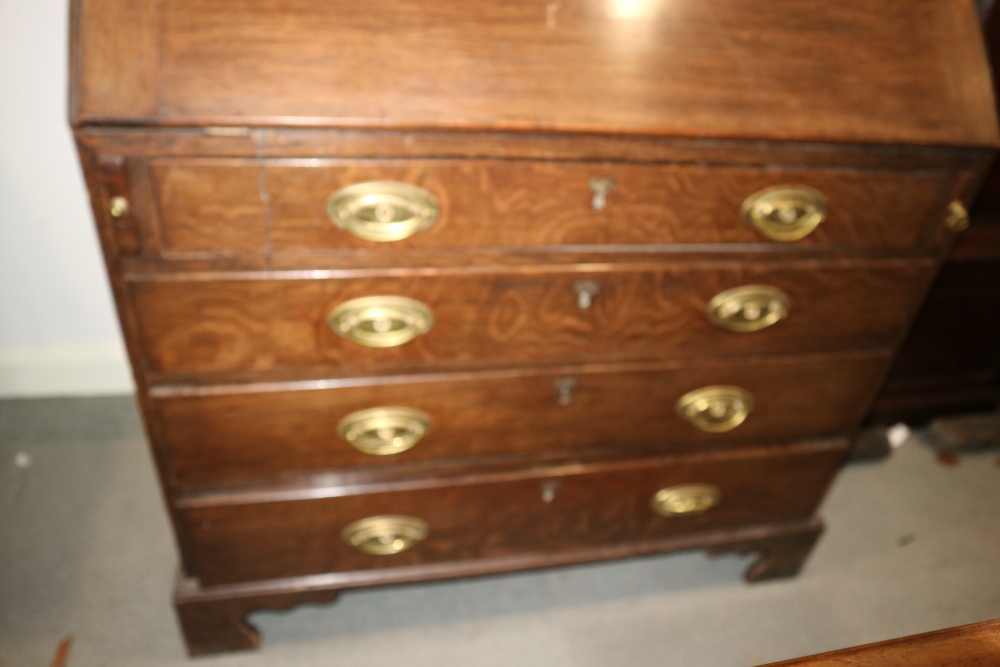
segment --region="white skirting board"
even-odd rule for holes
[[[23,345],[0,345],[0,398],[14,398],[129,394],[135,390],[126,353],[121,342],[104,343],[45,344]]]

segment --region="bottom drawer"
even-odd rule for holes
[[[809,518],[821,500],[846,451],[846,443],[840,440],[801,445],[766,447],[718,453],[565,463],[527,470],[472,473],[437,479],[420,478],[309,487],[199,496],[180,501],[178,515],[187,571],[206,585],[335,572],[400,567],[607,546],[769,523]]]

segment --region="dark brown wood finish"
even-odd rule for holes
[[[265,161],[202,160],[158,160],[151,165],[160,197],[164,250],[171,258],[207,253],[263,253],[268,246],[275,254],[367,249],[383,254],[406,248],[516,247],[529,245],[724,244],[777,244],[741,221],[739,207],[748,196],[773,185],[805,185],[823,192],[830,202],[829,219],[797,245],[820,246],[903,247],[924,245],[930,227],[941,224],[948,203],[954,198],[952,179],[946,172],[906,172],[683,165],[634,165],[603,162],[588,163],[465,160]],[[389,243],[366,242],[335,226],[326,215],[325,202],[331,193],[350,184],[378,180],[393,180],[418,185],[431,191],[441,202],[442,214],[433,227],[408,239]],[[593,210],[590,180],[607,177],[615,184],[602,211]]]
[[[154,399],[167,449],[170,475],[179,488],[265,479],[269,474],[294,473],[355,466],[393,466],[424,462],[459,462],[475,457],[506,457],[592,450],[697,449],[744,445],[768,438],[779,441],[837,435],[853,428],[879,384],[890,357],[885,353],[860,353],[810,357],[772,357],[693,365],[589,366],[416,376],[390,376],[313,382],[315,388],[343,383],[341,388],[292,389],[295,385],[229,387],[232,393],[186,396],[164,396]],[[358,452],[337,434],[338,422],[352,412],[382,406],[403,406],[423,410],[433,418],[432,431],[410,450],[389,456]],[[678,398],[695,388],[720,384],[740,386],[754,396],[755,408],[743,424],[726,433],[705,433],[679,417],[675,408]],[[569,402],[561,405],[558,385],[569,382]]]
[[[343,2],[247,0],[236,13],[224,0],[102,1],[76,0],[81,7],[82,63],[75,80],[75,123],[105,123],[150,116],[150,98],[132,92],[136,82],[157,81],[154,123],[182,125],[302,124],[335,126],[426,127],[618,132],[658,135],[965,145],[996,145],[997,132],[984,52],[972,3],[957,0],[867,2],[851,0],[830,5],[801,0],[772,0],[750,6],[740,0],[608,4],[595,0],[554,7],[526,0],[495,4],[457,2]],[[115,30],[115,20],[134,4],[141,10],[140,30]],[[115,52],[85,46],[111,32],[130,35]],[[129,76],[107,74],[121,62],[129,63]],[[159,39],[150,39],[149,27],[158,30]]]
[[[194,546],[189,573],[205,585],[451,561],[464,561],[517,554],[555,552],[576,548],[656,539],[763,523],[808,519],[847,450],[844,442],[789,448],[763,448],[711,455],[640,458],[621,464],[572,464],[529,472],[523,480],[506,480],[502,483],[448,482],[429,488],[368,493],[335,487],[315,490],[313,494],[333,497],[240,505],[206,506],[182,510],[183,528]],[[431,528],[427,539],[403,553],[377,557],[357,550],[342,540],[341,531],[352,522],[374,515],[409,515],[425,520]],[[722,491],[719,505],[700,515],[663,517],[650,510],[651,497],[662,488],[689,483],[710,483]],[[544,492],[553,488],[551,499]]]
[[[94,152],[141,158],[199,158],[308,159],[449,158],[527,160],[564,160],[687,163],[705,162],[750,166],[768,165],[860,169],[982,171],[991,163],[993,152],[989,148],[948,146],[880,145],[852,143],[803,143],[784,141],[747,141],[667,136],[635,136],[615,134],[613,130],[600,133],[546,133],[528,132],[353,130],[237,126],[213,127],[106,127],[86,124],[75,131],[79,141]]]
[[[811,520],[663,539],[569,550],[556,553],[508,556],[470,561],[319,575],[207,587],[190,578],[182,578],[176,587],[174,601],[189,652],[193,655],[253,649],[260,645],[260,634],[246,619],[252,610],[267,609],[283,610],[301,604],[333,601],[341,589],[475,576],[695,549],[703,549],[712,555],[730,552],[759,554],[744,576],[749,582],[796,576],[823,530],[822,522]]]
[[[883,426],[900,421],[921,425],[936,417],[950,415],[995,413],[1000,407],[1000,288],[1000,165],[993,164],[982,189],[971,208],[972,225],[958,239],[911,330],[886,383],[867,420],[870,433],[878,433]],[[1000,5],[993,2],[980,3],[983,10],[983,27],[993,67],[995,84],[1000,60]]]
[[[348,280],[281,280],[263,273],[258,280],[137,282],[132,285],[149,369],[161,373],[295,367],[334,363],[357,369],[389,369],[398,362],[479,361],[509,363],[701,357],[721,355],[885,348],[897,344],[934,273],[929,261],[761,263],[746,261],[665,265],[656,270],[602,266],[541,266],[503,274],[460,274]],[[432,309],[436,322],[427,334],[396,348],[369,348],[335,334],[325,322],[329,311],[346,300],[377,295],[398,295],[418,300]],[[759,332],[737,333],[717,328],[705,317],[706,304],[719,292],[746,284],[768,284],[790,294],[790,316],[785,320]],[[581,280],[592,280],[600,289],[589,308],[580,310],[574,285]]]
[[[994,667],[1000,655],[1000,619],[981,623],[942,630],[845,649],[812,656],[769,664],[763,667],[855,667],[862,664],[868,667],[949,667],[956,664],[965,667]]]
[[[72,0],[71,115],[162,487],[176,528],[184,577],[175,602],[192,654],[252,647],[258,639],[243,617],[251,609],[327,600],[343,588],[452,578],[691,548],[759,552],[750,580],[795,574],[820,533],[814,511],[846,449],[843,438],[852,430],[952,239],[943,222],[951,200],[969,203],[1000,138],[974,12],[965,0],[815,3],[804,0],[538,3],[530,2],[245,0],[237,10],[222,0]],[[340,232],[323,216],[324,199],[339,186],[373,177],[421,184],[441,199],[442,215],[434,227],[402,242],[372,245]],[[428,334],[401,347],[375,350],[338,338],[324,322],[330,309],[349,298],[392,293],[427,302],[438,319]],[[815,233],[796,243],[772,243],[747,227],[736,213],[745,196],[765,186],[807,184],[827,194],[831,214]],[[410,452],[373,463],[332,433],[343,413],[390,402],[433,412],[432,432]],[[741,334],[715,329],[704,316],[707,300],[727,288],[763,282],[791,295],[791,316],[765,331]],[[676,394],[709,383],[746,385],[758,402],[748,421],[729,434],[704,435],[674,416]],[[419,513],[433,525],[428,540],[386,561],[353,551],[338,536],[347,521],[385,512]],[[649,496],[664,485],[695,481],[717,484],[724,502],[706,514],[667,519],[649,511]],[[589,179],[614,179],[606,208],[593,211]],[[573,286],[588,279],[599,287],[592,303],[583,308]],[[577,381],[567,406],[556,405],[555,380]],[[112,197],[129,199],[127,214],[110,216]]]

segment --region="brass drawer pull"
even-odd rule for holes
[[[748,224],[773,240],[782,241],[794,241],[808,236],[825,220],[828,209],[826,199],[821,193],[805,185],[771,187],[757,192],[747,198],[741,206],[740,214]]]
[[[729,431],[742,424],[753,409],[754,403],[752,395],[741,387],[722,385],[715,385],[701,388],[687,393],[677,401],[676,410],[680,417],[688,421],[700,430],[712,433],[719,433]]]
[[[353,299],[340,304],[331,311],[327,320],[329,326],[338,335],[368,347],[381,348],[402,345],[427,332],[432,327],[434,320],[432,312],[428,306],[419,301],[405,297],[390,295],[380,295]]]
[[[363,453],[378,455],[392,455],[406,451],[413,447],[430,431],[431,419],[427,413],[411,408],[393,406],[372,408],[351,413],[339,421],[337,428],[339,435],[352,446]]]
[[[365,518],[354,522],[345,527],[341,534],[344,541],[351,546],[363,552],[375,555],[390,555],[402,552],[425,540],[429,533],[429,527],[426,522],[416,517],[397,515],[379,515]]]
[[[721,491],[713,485],[700,484],[687,484],[664,488],[657,492],[651,500],[650,507],[656,513],[663,516],[690,515],[705,512],[718,504],[721,499]]]
[[[436,197],[425,189],[405,183],[393,181],[370,181],[349,186],[336,191],[327,199],[326,212],[331,221],[339,227],[364,240],[386,242],[402,240],[430,227],[435,223],[440,213],[440,206]]]
[[[746,285],[721,292],[711,299],[706,308],[708,319],[717,327],[737,332],[748,332],[757,331],[773,325],[786,317],[789,311],[789,297],[783,290],[767,285]]]
[[[950,203],[948,209],[948,214],[945,220],[945,224],[950,231],[956,233],[963,231],[969,227],[969,214],[962,202],[957,200]]]

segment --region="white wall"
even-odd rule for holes
[[[80,171],[67,121],[68,0],[0,0],[0,397],[124,393],[132,391],[130,375]]]

